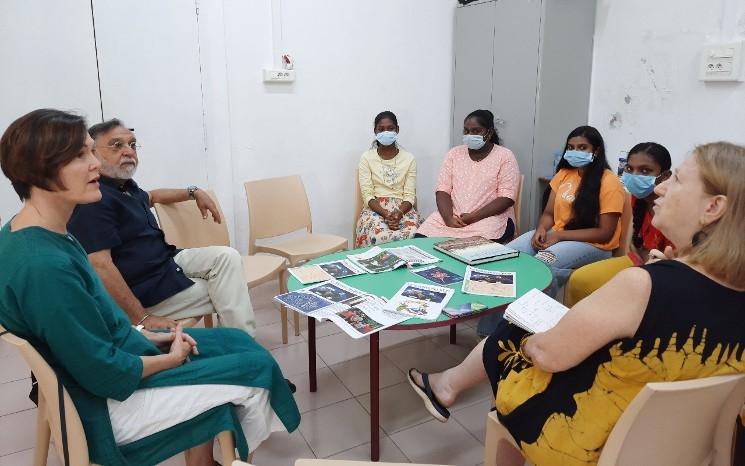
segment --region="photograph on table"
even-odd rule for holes
[[[462,317],[478,313],[487,309],[487,306],[481,303],[475,302],[467,302],[455,307],[446,307],[442,310],[445,314],[452,318]]]
[[[353,338],[358,339],[397,324],[411,317],[396,313],[384,309],[385,302],[382,298],[376,297],[367,297],[351,307],[341,304],[337,304],[338,307],[331,310],[321,311],[314,317],[329,319],[348,335]]]
[[[337,279],[367,273],[351,261],[343,259],[345,260],[340,260],[316,264],[318,267],[334,278]]]
[[[296,311],[306,315],[334,305],[336,303],[311,293],[300,291],[295,291],[279,295],[274,297],[275,300],[284,305]]]
[[[413,273],[440,285],[447,285],[463,281],[464,277],[438,266],[430,266],[428,267],[412,270]]]
[[[360,290],[343,284],[339,281],[333,280],[309,287],[304,289],[306,291],[333,302],[351,305],[360,301],[368,296]]]
[[[380,248],[376,246],[363,253],[354,255],[349,255],[348,258],[363,269],[370,273],[379,273],[391,271],[407,263],[389,251]]]
[[[465,276],[462,287],[462,292],[470,294],[501,297],[516,297],[516,274],[513,272],[502,272],[479,269],[469,266],[466,269]]]
[[[438,318],[442,310],[454,293],[453,289],[439,286],[410,282],[406,282],[384,307],[385,309],[389,310],[413,317],[418,317],[427,320],[434,320]]]
[[[410,266],[417,265],[428,265],[440,262],[440,259],[413,245],[409,245],[386,249],[384,250],[394,254]]]

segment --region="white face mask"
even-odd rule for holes
[[[485,138],[481,135],[472,135],[468,134],[463,136],[463,142],[469,149],[474,150],[478,150],[482,148],[486,143]]]
[[[389,146],[397,141],[398,132],[392,131],[382,131],[378,133],[377,132],[375,137],[378,143],[384,146]]]

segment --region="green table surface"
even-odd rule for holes
[[[478,265],[474,267],[493,271],[516,272],[516,280],[517,284],[516,297],[520,297],[533,288],[544,289],[550,284],[552,277],[549,268],[542,262],[527,254],[521,254],[517,257]],[[393,271],[375,274],[365,274],[343,278],[338,281],[365,292],[390,299],[407,282],[435,284],[411,272],[404,266]],[[459,261],[434,249],[432,245],[450,238],[414,238],[380,245],[382,249],[407,245],[414,245],[442,260],[434,264],[454,273],[464,276],[467,264]],[[466,302],[479,302],[492,309],[511,303],[515,298],[494,297],[468,294],[461,292],[462,281],[448,286],[456,291],[445,307],[457,307]],[[351,254],[358,254],[371,248],[360,248],[331,254],[309,261],[305,265],[344,259]],[[424,320],[417,318],[411,318],[397,325],[397,327],[419,324],[430,324],[434,322],[444,322],[452,319],[442,312],[436,321]],[[294,291],[313,285],[304,285],[289,273],[288,290]]]

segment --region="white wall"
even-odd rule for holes
[[[92,26],[89,0],[71,0],[63,2],[53,2],[37,0],[1,0],[0,6],[0,61],[2,68],[0,75],[0,134],[17,118],[33,109],[48,107],[75,111],[95,120],[100,119],[100,106]],[[17,212],[21,204],[8,179],[0,174],[0,218],[4,224]]]
[[[705,83],[698,80],[698,67],[701,48],[713,42],[745,39],[745,0],[625,0],[621,1],[599,0],[596,25],[589,119],[604,135],[611,164],[615,168],[620,151],[627,151],[638,142],[655,141],[665,145],[672,153],[674,166],[680,163],[696,144],[720,140],[745,144],[745,83]]]
[[[234,187],[234,198],[237,246],[244,249],[247,239],[247,213],[242,183],[249,180],[300,173],[304,181],[313,213],[314,231],[351,236],[355,168],[361,153],[369,147],[373,137],[373,117],[384,109],[397,113],[401,129],[400,142],[416,156],[419,165],[418,184],[420,207],[425,214],[434,210],[434,183],[441,161],[448,150],[452,99],[452,33],[455,2],[451,0],[389,0],[367,1],[330,0],[309,2],[305,0],[273,0],[281,11],[281,21],[273,21],[271,0],[254,1],[224,0],[224,32],[218,27],[201,36],[202,48],[211,40],[225,40],[233,172],[232,179],[223,180]],[[291,84],[263,84],[261,70],[274,64],[274,48],[294,56],[297,81]],[[280,33],[273,33],[272,23],[281,25]],[[209,86],[222,86],[223,82],[212,82]],[[213,123],[208,116],[208,134]],[[200,8],[211,8],[205,3]]]

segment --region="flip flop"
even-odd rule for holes
[[[422,400],[423,400],[425,407],[434,418],[443,423],[449,419],[450,413],[448,409],[441,405],[435,396],[429,382],[429,376],[427,373],[421,372],[423,387],[417,384],[412,374],[413,368],[408,371],[408,377],[409,383]]]

